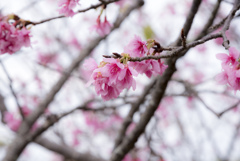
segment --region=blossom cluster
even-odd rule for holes
[[[79,0],[60,0],[58,6],[59,4],[60,9],[58,9],[59,13],[60,14],[64,14],[66,16],[71,17],[75,15],[76,13],[72,10],[79,4]]]
[[[230,47],[229,50],[229,55],[224,53],[218,54],[216,55],[217,59],[218,59],[222,61],[221,67],[222,65],[222,72],[216,76],[216,80],[217,80],[219,84],[228,84],[230,87],[232,89],[236,91],[236,90],[240,90],[240,54],[234,47]]]
[[[29,47],[30,45],[30,31],[24,27],[17,27],[13,24],[11,24],[7,21],[5,20],[1,20],[0,23],[0,54],[4,54],[7,53],[12,54],[19,50],[20,50],[21,47],[26,46],[24,47]]]
[[[95,87],[96,93],[101,96],[104,100],[109,100],[115,98],[117,98],[123,89],[128,89],[132,88],[134,91],[136,88],[136,82],[133,76],[137,76],[139,74],[145,74],[150,77],[154,74],[162,74],[167,67],[162,60],[146,60],[139,62],[133,62],[129,61],[131,57],[142,57],[150,54],[147,42],[141,40],[141,37],[136,36],[125,48],[125,52],[121,54],[121,58],[117,59],[113,58],[104,58],[102,62],[98,66],[94,59],[91,58],[85,61],[84,66],[85,70],[88,70],[91,75],[88,85],[93,84]]]

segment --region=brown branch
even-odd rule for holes
[[[216,33],[214,34],[210,34],[206,36],[199,40],[197,40],[187,44],[182,44],[185,46],[175,47],[170,47],[165,49],[172,50],[172,51],[166,55],[150,55],[142,57],[130,57],[128,61],[137,62],[138,60],[138,62],[146,60],[152,59],[156,60],[166,58],[178,57],[182,55],[179,54],[181,53],[185,50],[187,50],[196,46],[204,43],[210,40],[217,38],[222,37],[222,34],[220,33]],[[112,58],[117,59],[120,57],[114,56],[116,55],[111,56],[103,55],[103,57],[108,58]]]
[[[79,10],[78,9],[77,13],[82,13],[88,11],[92,9],[96,9],[101,6],[105,5],[105,6],[111,3],[113,3],[118,1],[120,0],[111,0],[107,1],[101,1],[101,3],[94,5],[91,6],[85,9]],[[37,22],[31,22],[29,21],[27,25],[32,24],[32,25],[36,25],[40,24],[53,20],[67,17],[63,15],[59,16],[50,18]]]
[[[236,107],[240,102],[240,100],[238,101],[234,104],[226,109],[219,113],[218,112],[218,117],[220,117],[225,113],[235,108],[236,108]]]
[[[220,156],[221,154],[221,153],[218,148],[218,146],[215,141],[213,137],[213,133],[211,129],[207,126],[205,126],[204,121],[204,119],[201,112],[202,111],[196,110],[197,113],[200,121],[201,126],[205,129],[206,135],[208,136],[209,142],[215,152],[217,160],[221,160],[222,161]]]
[[[234,17],[234,16],[237,11],[238,9],[239,11],[240,6],[240,2],[239,0],[235,0],[235,2],[232,9],[229,14],[227,18],[221,31],[223,39],[223,43],[222,45],[226,48],[224,49],[228,49],[229,47],[230,42],[229,41],[226,35],[226,32],[229,28],[231,22]]]
[[[195,92],[194,96],[205,106],[208,110],[218,117],[218,113],[216,112],[206,104],[200,96]]]
[[[1,116],[1,120],[4,124],[5,123],[4,118],[4,114],[7,110],[6,106],[4,102],[4,98],[0,93],[0,108]]]
[[[128,60],[130,61],[134,61],[132,62],[147,60],[152,59],[159,60],[157,59],[167,58],[178,57],[180,53],[187,49],[189,49],[196,46],[204,43],[208,41],[216,38],[221,37],[221,33],[218,33],[214,34],[210,34],[206,36],[199,40],[197,40],[187,44],[186,45],[185,47],[181,46],[169,53],[170,54],[164,55],[159,55],[157,56],[151,55],[143,57],[132,57]]]
[[[80,161],[105,161],[105,160],[94,156],[88,153],[82,153],[78,152],[74,149],[73,148],[66,145],[63,146],[56,143],[45,138],[41,137],[38,137],[35,142],[40,145],[50,150],[59,154],[60,155],[64,156],[65,158]]]
[[[152,89],[156,82],[156,79],[154,79],[148,86],[144,88],[144,92],[141,95],[136,103],[132,104],[131,110],[130,110],[128,114],[124,120],[118,133],[116,139],[114,147],[114,149],[121,144],[121,143],[123,139],[126,135],[127,128],[128,128],[132,121],[133,117],[133,116],[139,109],[140,105],[144,102],[146,97],[149,93],[151,89]]]
[[[0,59],[0,63],[3,70],[8,79],[9,83],[9,87],[12,94],[14,98],[20,114],[22,118],[23,120],[24,118],[24,114],[19,102],[16,94],[13,88],[12,84],[13,82],[6,68],[5,67],[5,66],[1,60]]]
[[[207,22],[202,30],[202,31],[198,36],[196,39],[198,40],[199,39],[206,35],[208,32],[209,34],[208,30],[213,23],[215,18],[216,18],[217,13],[220,7],[220,5],[222,1],[223,0],[218,0],[215,5],[212,12],[211,11],[211,16],[209,18]]]
[[[226,16],[224,19],[223,19],[218,23],[210,27],[209,28],[207,32],[209,33],[212,32],[217,29],[221,27],[221,25],[222,27],[225,22],[227,18]]]
[[[184,33],[184,30],[182,28],[181,32],[181,36],[182,44],[183,48],[186,48],[186,37]]]

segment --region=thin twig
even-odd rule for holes
[[[225,113],[235,108],[236,108],[236,107],[240,102],[240,100],[234,104],[221,112],[218,114],[218,117],[220,117]]]
[[[120,0],[110,0],[108,1],[101,1],[101,3],[94,5],[91,6],[81,10],[78,10],[77,13],[80,13],[88,11],[92,9],[95,9],[103,5],[105,5],[105,6],[111,3],[113,3],[118,1]],[[67,17],[63,15],[59,16],[50,18],[37,22],[28,22],[28,24],[36,25],[40,24],[53,20]]]
[[[8,79],[9,83],[9,87],[12,94],[14,98],[20,114],[22,118],[23,120],[24,118],[24,114],[19,102],[16,94],[12,86],[13,81],[12,80],[6,68],[5,67],[5,66],[1,60],[0,59],[0,63],[3,70]]]
[[[231,22],[234,17],[234,16],[237,11],[238,9],[239,11],[240,5],[240,1],[238,0],[236,0],[231,11],[230,12],[227,18],[221,31],[223,39],[223,43],[222,45],[226,48],[224,49],[228,49],[230,47],[229,45],[230,43],[226,35],[226,32],[229,28]]]

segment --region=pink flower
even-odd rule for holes
[[[146,60],[139,62],[131,62],[128,64],[138,72],[138,73],[143,74],[143,73],[150,78],[152,75],[153,74],[158,74],[162,75],[164,71],[165,71],[168,66],[164,64],[164,62],[160,59],[158,60]]]
[[[46,53],[48,54],[39,53],[38,56],[38,60],[39,60],[41,64],[46,65],[53,62],[56,62],[57,58],[57,54],[52,54],[48,53],[50,54]]]
[[[103,129],[104,125],[103,127],[102,121],[101,123],[97,116],[90,113],[85,112],[83,113],[84,115],[86,124],[91,127],[93,127],[95,133],[96,132],[100,130]]]
[[[95,25],[90,29],[92,30],[96,30],[96,31],[100,36],[104,36],[108,34],[111,30],[111,26],[112,26],[107,19],[105,15],[104,22],[101,22],[100,17],[100,15],[99,15],[96,21],[96,25]]]
[[[146,63],[145,59],[144,61],[138,62],[129,62],[129,66],[130,66],[136,70],[139,74],[144,74],[147,70],[148,72],[149,65],[148,67],[148,63]]]
[[[130,89],[132,87],[134,91],[136,88],[136,82],[134,78],[133,77],[133,76],[137,76],[139,74],[134,70],[133,69],[133,68],[127,65],[126,65],[124,69],[121,72],[119,76],[119,82],[117,83],[117,87],[121,89],[128,88],[126,89]]]
[[[147,52],[147,48],[146,43],[145,41],[142,41],[140,37],[135,35],[134,39],[126,46],[128,47],[125,47],[125,52],[130,54],[130,56],[135,57],[143,57],[146,52]]]
[[[93,73],[91,77],[91,79],[88,84],[93,84],[95,86],[95,90],[98,95],[102,95],[101,96],[105,101],[115,98],[117,98],[121,92],[122,91],[114,86],[107,85],[109,84],[109,78],[107,77],[103,77],[101,73],[102,72],[98,72],[100,71],[96,69]]]
[[[105,62],[109,62],[103,67],[103,70],[101,70],[102,75],[105,77],[109,77],[109,83],[108,83],[109,85],[116,84],[119,79],[120,74],[123,69],[124,71],[124,65],[121,63],[120,63],[119,59],[115,59],[111,58],[112,59],[104,59]]]
[[[14,28],[16,27],[4,21],[0,21],[0,54],[4,54],[7,53],[12,54],[19,50],[20,50],[21,47],[26,46],[24,47],[29,47],[30,45],[30,31],[28,30],[24,27],[22,29]]]
[[[85,67],[85,68],[89,68],[89,71],[92,71],[91,77],[87,85],[93,84],[95,86],[95,90],[97,94],[102,96],[103,100],[109,100],[115,98],[117,98],[123,89],[125,88],[129,89],[131,86],[135,91],[136,85],[136,83],[133,77],[137,75],[138,73],[126,64],[126,65],[120,63],[120,60],[111,58],[112,59],[105,59],[101,62],[99,66],[97,68],[96,62],[93,60],[89,60],[87,61],[92,63],[84,63]]]
[[[59,14],[65,14],[63,15],[71,17],[75,15],[75,11],[74,13],[73,8],[75,8],[78,3],[79,5],[79,0],[61,0],[59,3],[60,10],[59,8],[58,12],[59,10]]]
[[[22,109],[24,116],[28,116],[31,112],[31,111],[27,106],[23,106]]]
[[[231,70],[228,74],[228,82],[231,88],[236,91],[236,90],[240,90],[240,71],[238,70]]]
[[[168,66],[163,63],[165,62],[161,62],[161,59],[157,59],[159,60],[151,60],[152,70],[153,73],[157,74],[162,75],[164,71],[165,71]]]
[[[83,48],[82,47],[80,43],[79,42],[76,37],[72,36],[73,37],[69,40],[71,41],[68,41],[68,44],[74,47],[79,50]]]
[[[222,67],[223,71],[219,74],[216,77],[216,81],[220,84],[228,84],[232,89],[236,91],[236,90],[240,90],[240,64],[238,59],[239,59],[240,54],[235,48],[231,47],[230,49],[229,47],[229,55],[225,54],[219,54],[215,56],[222,61]]]
[[[217,59],[221,60],[223,65],[227,65],[230,64],[234,65],[238,64],[238,58],[240,57],[240,53],[233,47],[230,47],[229,50],[229,55],[223,53],[219,54],[216,55]]]
[[[4,120],[10,129],[16,132],[20,126],[21,122],[21,120],[16,119],[13,114],[14,113],[6,112],[5,111]]]
[[[85,60],[83,66],[84,70],[90,71],[88,72],[91,73],[96,69],[99,67],[98,66],[96,62],[93,58],[88,58],[90,59]]]
[[[226,71],[222,71],[224,72],[219,73],[215,78],[218,83],[221,84],[227,84],[228,82],[228,75]]]
[[[109,58],[105,59],[101,62],[98,67],[96,63],[93,59],[86,60],[84,64],[84,68],[89,71],[89,75],[91,72],[91,77],[87,84],[88,85],[94,84],[96,93],[101,96],[104,100],[109,100],[115,98],[117,98],[123,89],[128,89],[132,88],[134,91],[136,88],[136,82],[133,76],[137,76],[139,74],[145,74],[150,77],[154,74],[163,74],[167,67],[161,59],[157,60],[146,60],[139,62],[130,62],[130,55],[135,56],[142,57],[148,54],[147,43],[142,41],[139,36],[135,36],[135,37],[124,50],[128,52],[122,53],[120,59]],[[98,17],[98,21],[100,24],[100,17]]]

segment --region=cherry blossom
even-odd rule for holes
[[[4,21],[0,21],[0,54],[4,54],[7,53],[12,54],[16,52],[22,48],[23,46],[28,47],[30,46],[30,31],[24,27],[20,29],[21,28],[16,28],[13,24],[9,24],[9,23]]]
[[[109,59],[104,59],[104,62],[108,62],[103,68],[103,70],[101,72],[104,77],[109,77],[109,84],[115,84],[121,79],[120,76],[121,71],[124,70],[124,66],[118,59],[114,59],[113,58]]]
[[[155,60],[145,60],[138,62],[133,62],[129,61],[132,56],[136,56],[141,57],[149,55],[150,53],[148,49],[149,45],[150,47],[154,46],[155,41],[151,40],[147,42],[142,41],[140,37],[135,36],[133,40],[125,47],[125,51],[120,55],[119,53],[119,58],[104,58],[102,62],[98,66],[94,59],[90,59],[86,60],[83,66],[91,75],[90,79],[87,84],[88,85],[94,84],[95,89],[96,93],[101,96],[104,100],[109,100],[115,98],[117,98],[123,89],[130,89],[131,87],[134,91],[136,88],[136,82],[134,78],[140,74],[144,74],[150,78],[153,75],[162,75],[168,66],[164,64],[164,63],[161,59]],[[150,45],[148,44],[150,41]]]
[[[135,57],[143,57],[144,55],[147,51],[147,46],[145,41],[142,41],[140,37],[135,35],[134,39],[125,47],[125,52],[130,54],[130,56]]]
[[[92,84],[95,86],[95,90],[97,94],[102,96],[101,97],[105,100],[109,100],[115,98],[117,98],[123,89],[126,88],[128,89],[132,87],[135,91],[136,85],[136,83],[133,77],[137,75],[137,72],[127,65],[121,64],[120,61],[112,58],[113,59],[104,59],[104,62],[103,60],[97,68],[96,66],[96,62],[91,59],[86,61],[83,66],[89,69],[89,71],[92,71],[90,81],[86,84],[88,85]],[[88,63],[91,62],[93,63]]]
[[[234,91],[240,90],[240,65],[239,60],[240,54],[234,47],[230,47],[229,50],[229,55],[225,54],[218,54],[216,55],[217,59],[221,60],[222,62],[222,72],[216,76],[216,81],[220,84],[227,84],[232,88],[230,89],[236,90]]]
[[[96,21],[96,23],[91,29],[91,30],[95,30],[100,36],[104,36],[110,32],[111,28],[112,25],[110,24],[105,15],[104,22],[101,22],[100,15],[99,15]]]
[[[14,131],[17,131],[21,123],[21,120],[16,118],[15,117],[13,113],[9,112],[5,112],[4,119],[4,120],[9,128]]]
[[[75,15],[76,14],[73,10],[73,7],[74,9],[77,5],[78,3],[79,5],[79,0],[61,0],[58,5],[59,5],[60,9],[58,10],[59,12],[59,14],[64,14],[66,16],[71,17]]]

